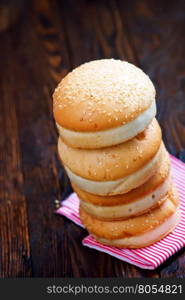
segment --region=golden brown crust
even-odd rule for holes
[[[158,123],[156,119],[153,119],[149,126],[140,134],[131,140],[121,144],[114,146],[106,148],[100,149],[94,149],[92,150],[72,148],[63,142],[61,138],[59,138],[58,148],[59,156],[64,164],[75,174],[87,179],[97,181],[108,181],[117,179],[125,177],[135,172],[151,161],[157,152],[160,146],[161,142],[161,130]]]
[[[85,227],[89,232],[98,237],[110,240],[125,238],[139,235],[149,231],[155,228],[167,220],[175,212],[178,205],[178,198],[172,189],[166,197],[166,201],[159,207],[149,211],[145,214],[139,216],[124,220],[118,221],[103,221],[96,218],[90,215],[80,206],[80,218]]]
[[[131,64],[124,61],[109,59],[93,61],[82,65],[72,71],[60,82],[53,95],[53,101],[54,116],[57,123],[62,127],[76,131],[81,131],[83,132],[103,130],[116,127],[125,124],[134,119],[144,111],[149,108],[153,101],[155,101],[155,89],[150,79],[142,70]]]
[[[170,164],[169,155],[167,151],[165,151],[162,157],[161,163],[156,172],[148,181],[141,186],[135,189],[134,189],[127,193],[111,196],[103,196],[92,194],[82,190],[76,185],[72,183],[72,186],[75,192],[77,193],[78,197],[84,201],[100,206],[113,206],[117,205],[126,204],[137,201],[141,198],[156,190],[159,186],[163,184],[163,183],[169,175],[170,169]]]
[[[98,237],[93,236],[95,237],[94,238],[102,244],[110,246],[113,246],[117,248],[122,248],[120,249],[127,248],[134,249],[138,248],[142,248],[148,246],[157,242],[161,240],[167,235],[171,232],[173,231],[174,227],[176,227],[177,224],[173,225],[175,226],[170,227],[170,229],[166,232],[165,233],[160,235],[155,239],[154,239],[151,241],[150,242],[146,241],[143,243],[138,244],[137,242],[137,245],[136,245],[132,243],[124,245],[126,244],[122,243],[124,244],[119,244],[115,243],[112,245],[111,245],[111,241],[108,242],[104,241],[100,241],[102,240]],[[177,220],[178,222],[178,219]]]

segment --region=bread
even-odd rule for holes
[[[101,243],[106,245],[113,246],[121,248],[139,248],[147,246],[156,242],[172,231],[179,221],[178,197],[177,196],[173,189],[166,195],[164,203],[160,206],[150,211],[145,214],[124,220],[116,221],[103,221],[96,218],[87,213],[81,206],[80,209],[80,217],[82,222],[87,230],[93,235],[95,239]]]
[[[91,150],[83,149],[78,149],[72,148],[67,145],[59,138],[58,149],[59,156],[62,161],[71,181],[80,187],[81,189],[94,194],[103,195],[109,195],[125,193],[134,188],[142,184],[154,174],[161,159],[162,152],[164,152],[164,146],[161,142],[161,130],[155,118],[144,132],[131,140],[116,146],[109,147],[109,148]]]
[[[124,219],[128,218],[145,213],[150,209],[159,206],[164,202],[165,196],[169,190],[172,184],[170,172],[170,166],[169,155],[166,151],[161,161],[161,163],[156,172],[146,183],[135,189],[127,193],[113,196],[100,196],[83,191],[74,184],[72,185],[74,190],[77,194],[80,200],[81,207],[89,213],[97,218],[104,220],[113,220]]]
[[[64,141],[72,147],[93,149],[115,145],[131,139],[146,128],[156,114],[155,93],[155,89],[149,77],[139,68],[125,61],[110,59],[103,59],[83,64],[71,72],[60,82],[53,95],[53,105],[54,115],[59,132]]]

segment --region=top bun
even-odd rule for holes
[[[54,103],[54,116],[57,124],[63,128],[78,132],[93,132],[105,130],[126,124],[136,118],[150,107],[155,101],[155,89],[149,77],[139,68],[125,61],[110,59],[102,59],[93,61],[83,64],[72,71],[60,82],[53,95]]]

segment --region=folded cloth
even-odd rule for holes
[[[155,243],[150,246],[138,249],[120,249],[113,247],[103,245],[98,242],[90,235],[84,238],[82,242],[84,246],[98,250],[109,254],[121,260],[137,266],[144,269],[149,269],[151,270],[156,268],[178,251],[185,246],[185,164],[176,158],[170,155],[171,159],[171,163],[173,178],[175,184],[179,193],[180,200],[181,218],[180,222],[174,230],[168,235],[160,241]],[[66,200],[62,201],[62,205],[57,211],[58,214],[65,216],[81,227],[83,227],[79,217],[79,199],[75,193],[72,193]]]

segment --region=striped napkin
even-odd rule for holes
[[[113,247],[103,245],[99,243],[90,235],[89,235],[82,240],[82,245],[104,252],[121,260],[129,263],[141,268],[151,270],[156,268],[178,251],[185,246],[185,164],[176,158],[171,155],[171,163],[172,171],[174,182],[176,186],[179,193],[180,198],[181,220],[179,224],[174,231],[160,241],[150,246],[138,249],[120,249]],[[79,208],[79,199],[75,193],[72,193],[66,200],[62,201],[62,205],[57,211],[58,214],[65,216],[81,227],[83,226],[79,218],[78,210]]]

